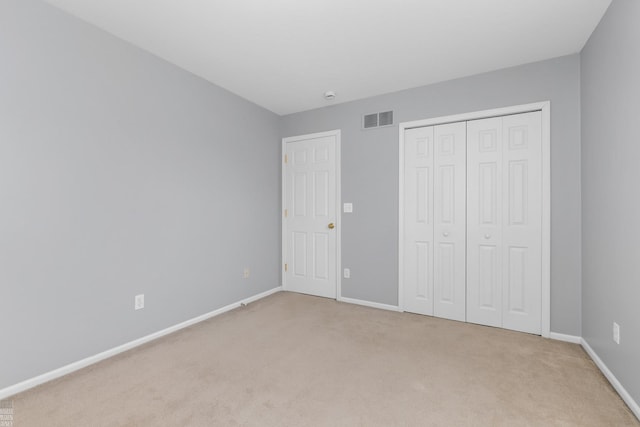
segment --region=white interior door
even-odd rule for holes
[[[466,320],[466,154],[466,124],[462,122],[434,126],[434,282],[434,316],[461,321]]]
[[[338,217],[337,182],[337,149],[339,133],[331,133],[311,135],[307,137],[287,138],[283,141],[285,156],[283,175],[283,193],[284,209],[283,230],[284,286],[286,290],[336,299],[337,291],[337,221]]]
[[[434,237],[433,214],[433,207],[434,193],[433,189],[434,149],[434,126],[406,130],[404,141],[404,216],[403,221],[404,225],[403,248],[404,257],[403,269],[404,275],[403,298],[405,311],[422,314],[433,315],[434,306],[433,299],[433,241]]]
[[[503,153],[504,171],[503,191],[505,199],[503,206],[503,246],[504,250],[503,289],[503,328],[538,334],[541,334],[542,256],[542,187],[541,112],[528,113],[503,117],[503,133],[504,149]]]
[[[467,180],[467,321],[480,324],[498,327],[502,327],[502,213],[503,194],[502,189],[502,118],[491,118],[467,122]]]
[[[468,144],[467,253],[467,321],[537,334],[541,333],[542,263],[542,145],[541,112],[534,112],[495,118],[470,121],[467,126]]]

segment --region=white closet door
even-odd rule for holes
[[[534,112],[489,119],[470,121],[467,126],[468,141],[467,154],[468,174],[467,189],[467,320],[471,322],[539,334],[541,329],[541,112]]]
[[[465,322],[466,314],[466,165],[466,122],[460,122],[435,126],[434,133],[434,316],[441,317]]]
[[[467,122],[467,322],[499,327],[502,326],[502,236],[502,118],[491,118]]]
[[[422,314],[433,315],[433,240],[434,236],[433,219],[433,203],[434,127],[424,127],[422,128],[410,129],[405,132],[404,149],[404,209],[403,264],[404,282],[403,288],[404,306],[406,311]]]
[[[541,112],[534,112],[503,117],[503,135],[504,145],[503,154],[504,170],[503,237],[504,259],[503,278],[503,327],[509,329],[537,334],[541,334],[541,274],[542,224],[541,209],[542,193]]]

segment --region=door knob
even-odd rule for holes
[[[449,233],[448,232],[444,232],[441,234],[445,237],[448,237],[449,235]]]
[[[490,239],[491,237],[491,235],[489,234],[485,234],[484,237],[486,239]]]
[[[329,223],[328,226],[329,229],[334,229],[335,227],[334,223]]]

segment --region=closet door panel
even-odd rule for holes
[[[502,276],[503,264],[502,257],[503,247],[502,243],[503,197],[503,153],[502,118],[491,118],[467,122],[467,302],[467,321],[492,326],[502,327]]]
[[[450,124],[435,126],[434,131],[434,316],[463,321],[466,317],[466,150],[466,122],[459,122]]]
[[[434,205],[433,185],[434,179],[434,127],[423,127],[405,131],[404,152],[404,204],[403,269],[403,298],[405,311],[422,314],[433,315],[433,283],[434,231],[433,227]]]
[[[504,221],[503,228],[504,261],[505,267],[503,271],[503,328],[538,334],[541,332],[541,244],[542,229],[541,216],[542,184],[541,133],[541,112],[534,112],[503,117],[504,159],[504,174],[503,191],[504,195],[503,214]]]

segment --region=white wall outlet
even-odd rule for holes
[[[352,213],[353,211],[353,204],[351,203],[344,203],[343,208],[343,212],[346,213]]]
[[[349,268],[345,268],[344,271],[344,275],[343,273],[344,278],[350,278],[350,270]]]
[[[616,344],[620,344],[620,327],[615,321],[613,324],[613,339]]]
[[[135,296],[134,305],[134,309],[136,310],[143,309],[144,307],[144,294],[140,294]]]
[[[250,269],[247,267],[245,267],[243,271],[243,278],[246,279],[250,277]]]

